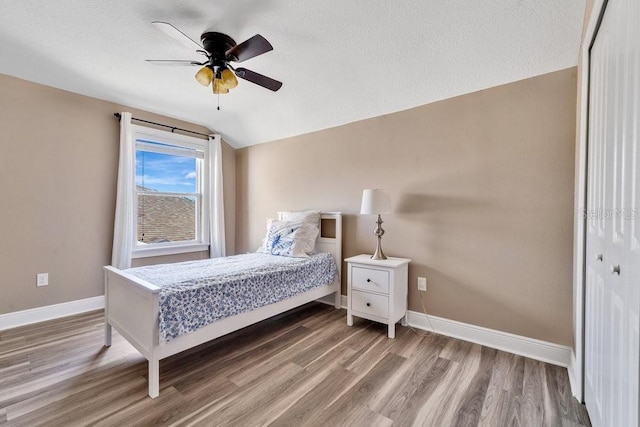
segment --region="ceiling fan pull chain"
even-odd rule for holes
[[[217,97],[218,106],[217,104],[217,110],[220,111],[219,100],[219,95],[220,95],[218,92]]]

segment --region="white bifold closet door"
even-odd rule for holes
[[[640,346],[639,336],[640,322],[640,174],[640,0],[609,0],[599,29],[590,53],[590,72],[588,144],[587,223],[585,316],[585,402],[594,427],[638,426]]]

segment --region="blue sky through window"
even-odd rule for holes
[[[136,150],[136,185],[144,187],[148,189],[165,192],[196,193],[196,158],[138,150]]]

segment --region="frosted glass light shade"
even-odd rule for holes
[[[221,72],[222,86],[227,89],[232,89],[238,86],[238,81],[235,75],[232,71],[228,69],[225,69]]]
[[[389,190],[381,189],[365,189],[363,192],[361,208],[360,214],[387,214],[392,212],[391,208],[390,195]]]
[[[202,68],[196,73],[195,77],[198,82],[204,86],[208,86],[211,82],[213,78],[214,75],[213,70],[206,66]]]
[[[223,86],[223,80],[221,79],[217,79],[217,78],[213,80],[213,93],[216,94],[227,94],[230,90],[226,88]]]

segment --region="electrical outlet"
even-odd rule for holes
[[[48,286],[48,282],[49,276],[48,278],[48,273],[41,273],[37,274],[37,287]]]
[[[421,291],[427,291],[427,284],[426,277],[418,277],[418,290]]]

